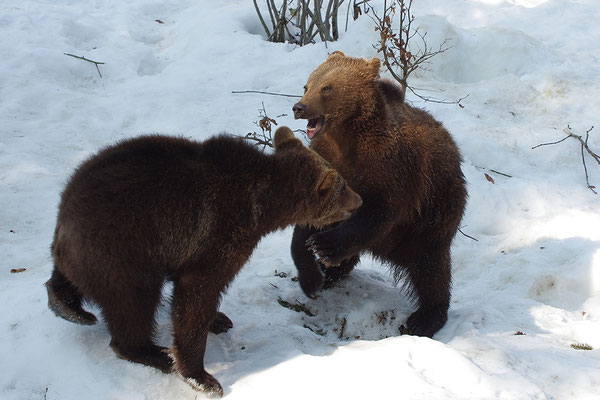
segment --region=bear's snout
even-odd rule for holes
[[[298,102],[292,108],[294,115],[295,119],[300,119],[305,118],[306,109],[307,109],[306,105],[302,103]]]
[[[349,187],[348,189],[345,201],[346,210],[349,214],[353,214],[363,203],[363,201],[360,195],[351,189]]]

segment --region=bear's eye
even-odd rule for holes
[[[304,89],[304,93],[308,92],[307,91],[307,87],[305,84]]]
[[[322,89],[321,89],[323,93],[327,93],[331,91],[331,86],[329,85],[324,86]]]

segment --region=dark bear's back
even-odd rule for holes
[[[68,248],[70,254],[65,256],[65,274],[75,282],[84,275],[88,281],[75,283],[87,286],[85,293],[94,293],[94,281],[112,275],[126,274],[123,264],[132,261],[127,268],[159,272],[162,277],[185,264],[187,259],[201,254],[208,259],[218,252],[219,233],[226,232],[233,222],[244,223],[244,217],[248,212],[238,199],[232,198],[231,187],[236,184],[230,177],[237,175],[242,179],[246,173],[242,160],[260,165],[258,151],[237,139],[226,136],[219,136],[200,143],[179,138],[154,135],[124,141],[103,150],[82,164],[72,177],[62,196],[53,248],[58,251]],[[70,269],[78,271],[85,268],[87,274],[69,273]],[[229,207],[228,201],[237,202],[237,207]]]

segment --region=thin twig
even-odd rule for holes
[[[316,329],[318,330],[313,329],[309,326],[306,324],[304,324],[303,327],[320,336],[325,336],[326,334],[326,332],[322,329]]]
[[[99,69],[98,65],[101,64],[105,64],[104,62],[100,62],[88,59],[82,56],[77,56],[72,54],[66,53],[64,53],[64,55],[83,60],[94,64],[100,77],[102,78],[102,75]]]
[[[257,146],[263,146],[263,150],[267,147],[274,147],[272,143],[272,141],[263,139],[255,135],[257,134],[253,132],[251,132],[247,134],[243,138],[247,140],[255,141]]]
[[[343,339],[344,331],[344,330],[346,326],[347,321],[346,317],[343,317],[341,324],[341,327],[340,332],[338,336],[338,339]]]
[[[470,93],[465,96],[460,98],[456,100],[447,100],[437,99],[430,97],[421,95],[415,91],[415,89],[409,85],[407,85],[407,89],[408,89],[417,97],[421,99],[426,102],[442,104],[458,104],[465,99],[470,96]]]
[[[300,98],[303,96],[298,95],[294,95],[277,93],[261,91],[251,90],[245,90],[241,91],[232,91],[233,94],[242,94],[249,93],[262,94],[275,96],[290,97],[296,98]]]
[[[564,141],[570,137],[571,136],[566,136],[566,137],[560,140],[554,142],[542,143],[532,147],[531,149],[535,149],[544,146],[551,145],[555,145],[560,143]]]
[[[492,173],[500,175],[508,178],[512,178],[513,176],[496,170],[474,165],[474,167],[478,169],[485,170],[492,172]]]
[[[297,299],[296,302],[298,304],[293,304],[282,299],[282,298],[278,298],[278,303],[283,307],[287,308],[296,312],[301,312],[311,317],[315,316],[315,314],[310,311],[306,306],[305,304],[300,302]]]
[[[471,239],[477,242],[479,242],[479,240],[469,235],[464,233],[461,228],[458,228],[458,231],[466,237]]]
[[[594,190],[595,188],[595,186],[590,185],[589,181],[588,172],[585,160],[584,145],[582,142],[581,149],[581,153],[582,161],[584,169],[586,181],[586,183],[589,189],[595,194],[597,194],[598,193]]]
[[[495,170],[491,169],[489,169],[490,172],[500,175],[510,178],[512,178],[512,176]]]
[[[574,135],[568,130],[566,128],[565,131],[566,132],[572,135],[577,138],[585,149],[596,161],[600,166],[600,156],[589,149],[588,145],[589,133],[593,130],[594,126],[591,126],[589,130],[586,131],[586,138],[584,142],[581,137],[582,136]]]

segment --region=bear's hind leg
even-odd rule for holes
[[[82,309],[82,295],[76,287],[59,271],[55,267],[51,277],[45,284],[47,289],[48,297],[48,306],[55,314],[69,321],[85,325],[91,325],[96,324],[97,318],[92,314]]]
[[[221,292],[227,284],[216,276],[208,271],[203,271],[204,275],[199,269],[183,273],[174,282],[172,306],[172,314],[174,337],[174,348],[177,372],[194,388],[211,396],[222,397],[223,389],[217,380],[204,369],[204,357],[206,346],[207,335],[217,317],[217,310]]]
[[[420,336],[431,337],[447,322],[447,315],[450,302],[451,274],[450,251],[449,245],[425,245],[419,244],[412,248],[403,248],[400,256],[393,257],[391,261],[395,263],[396,267],[403,266],[414,292],[418,298],[418,309],[410,315],[405,324],[400,327],[400,333]]]
[[[158,280],[140,282],[136,280],[127,284],[119,282],[118,287],[123,290],[107,292],[100,295],[96,294],[94,299],[100,307],[112,338],[110,345],[120,358],[154,367],[165,373],[171,373],[173,362],[168,353],[168,348],[155,345],[153,341],[155,330],[155,312],[161,297],[162,280]]]

